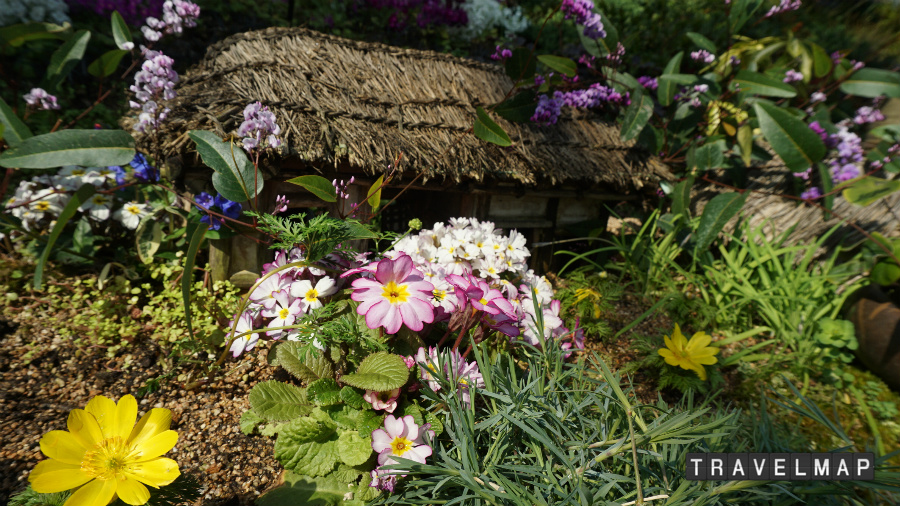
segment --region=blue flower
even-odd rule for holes
[[[116,186],[120,186],[125,184],[127,173],[123,167],[119,166],[108,166],[107,168],[115,173]]]
[[[233,219],[238,219],[241,215],[242,211],[242,207],[240,203],[231,201],[219,195],[214,197],[206,192],[203,192],[194,198],[201,209],[206,210],[214,208],[213,211],[218,212],[227,217]],[[202,217],[200,222],[209,224],[209,230],[219,230],[223,222],[219,217],[207,214]]]
[[[148,162],[145,156],[138,152],[130,163],[131,166],[134,170],[135,177],[141,182],[155,182],[159,181],[159,171]]]

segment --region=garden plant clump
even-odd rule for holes
[[[0,492],[13,505],[202,504],[472,504],[888,504],[900,501],[898,394],[856,359],[873,340],[849,314],[866,286],[888,286],[900,279],[900,244],[886,228],[897,216],[856,224],[862,208],[893,207],[900,168],[900,128],[889,111],[900,95],[896,60],[862,61],[843,37],[830,38],[814,7],[795,0],[675,1],[358,1],[264,8],[248,20],[246,2],[234,1],[212,8],[184,0],[143,3],[18,2],[0,17],[0,70],[16,77],[0,86],[0,302],[0,367],[5,413],[0,425],[13,436],[0,453],[13,471]],[[518,149],[503,127],[515,122],[550,131],[575,115],[616,124],[622,141],[646,151],[670,173],[637,207],[614,206],[638,225],[610,234],[605,221],[560,225],[557,240],[529,244],[527,230],[503,229],[485,216],[454,216],[427,223],[411,215],[405,233],[387,232],[383,215],[417,179],[405,179],[401,152],[362,196],[352,188],[356,180],[325,166],[284,183],[322,204],[293,207],[287,195],[272,195],[271,163],[291,152],[295,125],[279,113],[282,103],[262,96],[232,106],[231,117],[213,118],[229,135],[189,129],[178,136],[214,174],[204,187],[188,188],[162,134],[176,116],[189,33],[211,22],[293,24],[300,16],[314,28],[358,38],[440,49],[493,62],[513,83],[502,102],[472,107],[472,135],[488,150]],[[688,453],[801,453],[874,454],[874,479],[861,481],[688,480]],[[204,255],[233,239],[269,247],[271,260],[233,283],[216,278]],[[754,222],[755,173],[778,172],[786,183],[765,195],[781,197],[810,223]],[[667,8],[680,13],[650,41],[639,35]],[[817,239],[800,244],[793,233],[807,225],[821,226]],[[454,144],[439,155],[453,158]]]

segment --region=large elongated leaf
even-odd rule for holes
[[[117,48],[124,49],[124,45],[133,41],[130,29],[119,12],[118,11],[114,11],[111,17],[111,26],[112,32]]]
[[[724,163],[724,156],[725,144],[723,139],[715,142],[706,144],[698,148],[693,152],[693,156],[689,165],[690,168],[695,168],[701,171],[713,169],[722,167]]]
[[[497,105],[493,111],[500,116],[510,121],[519,122],[527,122],[533,115],[537,106],[536,93],[532,90],[522,90],[514,96]]]
[[[488,114],[481,106],[476,109],[476,120],[474,124],[474,133],[479,139],[505,147],[511,145],[512,141],[503,129],[496,123],[492,120]]]
[[[182,295],[182,299],[185,314],[186,324],[189,336],[193,338],[191,302],[191,288],[193,281],[193,269],[196,259],[196,255],[201,243],[208,228],[207,224],[196,222],[192,222],[187,225],[186,235],[191,239],[185,256],[181,281]]]
[[[365,390],[388,391],[398,388],[407,382],[409,372],[402,357],[386,352],[378,352],[367,357],[361,362],[356,372],[342,376],[341,380],[345,383]]]
[[[248,158],[242,148],[229,142],[225,142],[211,132],[199,130],[193,130],[189,132],[189,137],[193,140],[204,163],[215,171],[213,178],[213,184],[218,193],[225,198],[237,202],[250,201],[262,191],[264,183],[262,178]]]
[[[84,130],[72,129],[34,136],[23,140],[18,145],[0,154],[0,166],[17,168],[43,169],[60,167],[66,165],[101,166],[125,165],[133,159],[135,153],[133,136],[123,130]]]
[[[703,35],[699,33],[693,32],[687,32],[686,35],[694,44],[703,49],[715,55],[717,51],[714,43],[710,39]]]
[[[0,96],[0,122],[5,127],[2,133],[3,138],[9,146],[14,147],[18,145],[25,139],[32,137],[32,133],[28,128],[14,113],[11,107]]]
[[[822,139],[802,121],[791,114],[774,105],[761,102],[756,102],[754,106],[761,130],[773,149],[793,172],[802,172],[823,158],[826,150]]]
[[[30,40],[51,39],[58,39],[65,40],[67,37],[67,33],[71,32],[71,26],[62,26],[50,23],[34,22],[35,23],[18,24],[7,26],[0,28],[0,41],[2,41],[2,45],[9,45],[13,47],[18,47]]]
[[[79,30],[67,41],[58,48],[52,55],[46,74],[46,79],[44,88],[49,92],[53,93],[61,82],[78,63],[83,57],[91,36],[90,30]]]
[[[568,58],[552,55],[539,55],[536,59],[551,69],[570,77],[574,76],[577,71],[577,64],[572,60]]]
[[[814,43],[809,43],[812,52],[813,64],[813,71],[816,77],[822,77],[828,75],[831,71],[833,67],[833,61],[826,51],[820,46]]]
[[[896,98],[900,96],[900,74],[888,70],[871,68],[864,68],[855,72],[839,86],[844,93],[865,97],[877,97],[883,95]]]
[[[690,176],[677,184],[673,192],[671,210],[673,214],[682,216],[684,220],[688,220],[691,218],[690,213],[690,197],[691,191],[694,181],[694,177]]]
[[[677,83],[670,80],[658,79],[658,101],[664,106],[670,105],[672,101],[677,88]],[[684,52],[679,52],[669,60],[664,70],[663,75],[669,75],[678,73],[680,71],[680,67]]]
[[[856,181],[850,186],[842,191],[842,194],[847,201],[862,206],[866,206],[900,189],[900,181],[896,180],[890,180],[874,177],[866,177]]]
[[[336,190],[333,184],[323,177],[315,175],[306,175],[294,178],[287,181],[289,183],[295,184],[300,186],[312,193],[325,202],[337,202]]]
[[[92,75],[99,78],[104,78],[111,75],[115,72],[123,57],[130,52],[120,49],[115,49],[107,52],[102,55],[88,66],[88,72]]]
[[[536,72],[536,64],[537,60],[531,50],[519,47],[513,50],[512,56],[506,60],[505,65],[506,74],[513,80],[526,80],[531,78]]]
[[[626,111],[621,131],[621,139],[626,142],[638,136],[646,125],[652,115],[653,109],[653,104],[652,99],[642,92],[638,92],[633,96],[631,104]]]
[[[740,70],[730,85],[730,89],[734,90],[739,86],[740,91],[752,94],[766,96],[789,98],[796,96],[797,92],[794,87],[779,80],[761,73],[747,70]]]
[[[707,204],[702,213],[696,234],[694,250],[695,256],[709,248],[716,237],[728,221],[740,211],[749,193],[740,193],[733,192],[717,195]]]
[[[729,23],[731,28],[730,33],[738,33],[745,23],[752,17],[762,4],[762,0],[734,0],[734,1],[729,14]]]
[[[382,194],[382,190],[384,175],[382,174],[372,185],[369,189],[367,193],[367,201],[372,210],[376,210],[380,204]]]
[[[68,222],[77,211],[79,207],[91,197],[96,191],[95,187],[91,183],[86,183],[79,188],[65,206],[58,217],[56,223],[53,227],[49,236],[44,250],[41,255],[35,268],[33,283],[34,289],[41,290],[43,272],[52,250],[53,246]]]

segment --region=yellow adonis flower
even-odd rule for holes
[[[75,409],[70,412],[67,422],[68,431],[50,431],[40,439],[40,450],[49,459],[39,462],[29,476],[32,489],[40,493],[55,493],[79,487],[63,506],[105,506],[117,496],[129,505],[143,505],[149,500],[150,494],[145,484],[156,488],[169,484],[180,475],[177,464],[174,460],[160,457],[174,447],[179,435],[170,429],[171,413],[168,409],[155,408],[143,416],[135,426],[138,406],[134,396],[126,395],[117,404],[107,397],[97,396],[90,400],[85,409]]]
[[[715,355],[719,352],[719,348],[709,346],[712,340],[709,335],[702,331],[694,334],[689,341],[683,336],[677,323],[671,339],[667,336],[664,337],[666,348],[658,350],[659,355],[663,357],[666,363],[673,366],[679,366],[684,369],[695,371],[701,380],[706,380],[707,376],[703,365],[711,365],[717,362]]]

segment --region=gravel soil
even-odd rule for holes
[[[161,351],[153,342],[137,343],[128,351],[136,356],[131,367],[123,368],[122,358],[108,359],[102,349],[78,348],[56,336],[53,329],[40,327],[36,322],[14,318],[10,321],[0,320],[0,479],[0,504],[6,504],[10,495],[27,487],[27,475],[44,456],[39,449],[40,436],[51,430],[66,430],[66,419],[70,409],[83,408],[92,396],[104,395],[115,400],[136,390],[161,373],[157,360]],[[248,392],[256,382],[271,379],[275,370],[265,363],[265,348],[226,363],[227,369],[209,384],[188,392],[174,382],[164,383],[161,389],[139,399],[139,415],[154,407],[170,408],[173,416],[172,429],[179,433],[178,443],[167,456],[179,462],[181,472],[193,474],[202,483],[202,505],[248,505],[279,478],[282,468],[273,456],[273,439],[258,435],[246,436],[239,430],[239,417],[249,407]]]

